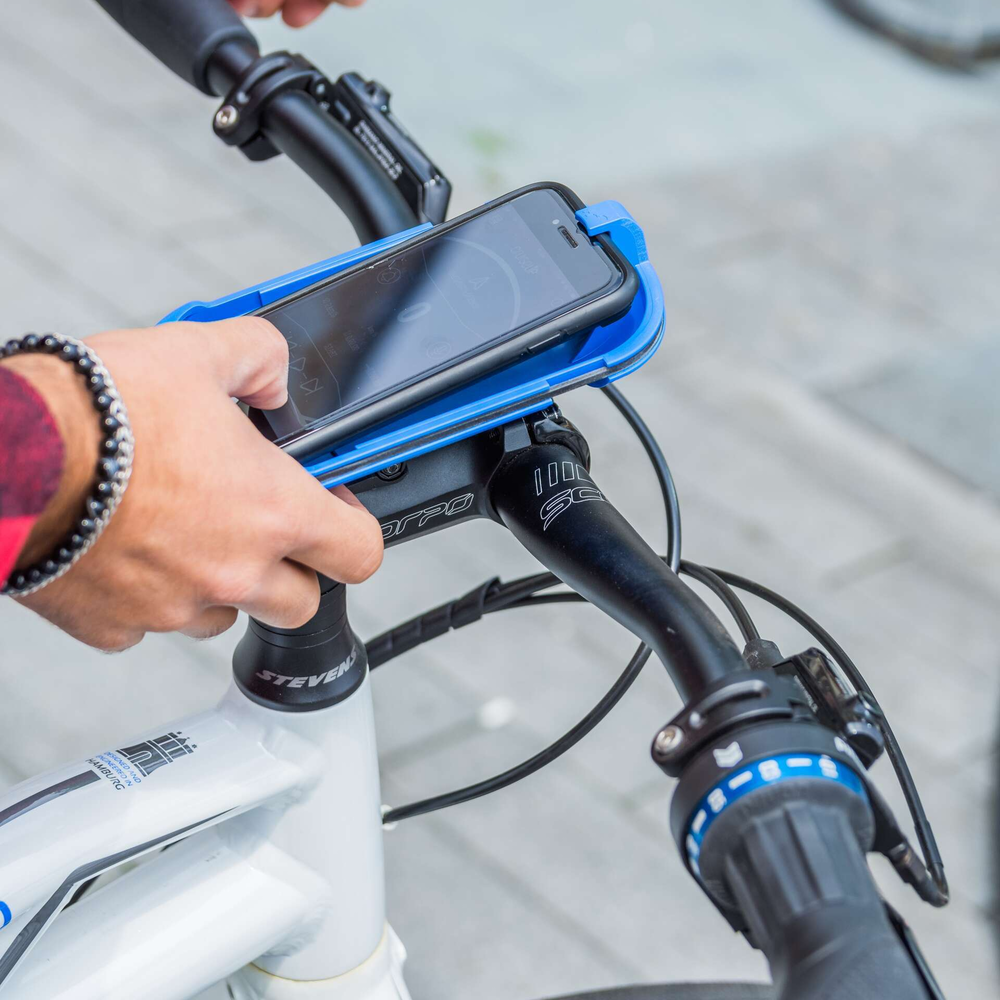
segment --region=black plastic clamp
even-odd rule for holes
[[[228,144],[239,147],[250,160],[261,161],[278,155],[279,151],[261,131],[261,117],[269,102],[282,93],[289,91],[303,91],[314,97],[321,107],[330,107],[326,100],[333,85],[325,75],[301,55],[282,51],[260,56],[254,60],[229,91],[215,115],[213,126],[216,135]]]
[[[651,749],[653,760],[668,775],[679,778],[692,759],[708,744],[733,730],[765,721],[791,720],[814,720],[804,693],[791,679],[782,677],[768,670],[737,672],[709,686],[698,700],[687,705],[656,734]]]
[[[531,438],[535,444],[560,444],[569,448],[579,459],[584,468],[589,472],[591,467],[591,455],[588,442],[574,424],[563,415],[556,404],[552,404],[543,411],[528,418]]]

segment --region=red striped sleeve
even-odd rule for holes
[[[7,366],[0,364],[0,582],[5,581],[12,570],[34,524],[57,490],[64,464],[64,446],[54,419],[43,399],[30,384]]]

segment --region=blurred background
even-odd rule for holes
[[[998,996],[992,854],[1000,683],[1000,168],[1000,66],[972,60],[998,22],[997,3],[872,0],[897,36],[908,23],[938,63],[919,58],[819,0],[640,0],[471,4],[459,0],[371,0],[362,10],[334,10],[302,33],[258,23],[262,47],[300,50],[332,76],[352,68],[389,86],[395,111],[455,183],[454,212],[539,178],[564,181],[588,200],[621,199],[644,226],[669,305],[668,333],[657,356],[623,387],[662,441],[680,489],[687,556],[754,577],[792,597],[826,625],[858,662],[891,717],[934,822],[954,889],[952,905],[934,912],[888,875],[884,890],[912,922],[948,997]],[[114,326],[149,325],[182,301],[218,296],[351,247],[355,237],[335,208],[286,160],[251,165],[211,136],[213,102],[190,91],[131,42],[94,4],[77,0],[6,4],[0,19],[0,291],[7,330],[50,329],[81,335]],[[655,661],[606,722],[569,755],[504,793],[402,825],[386,835],[390,919],[411,953],[406,973],[414,998],[512,1000],[627,982],[765,976],[764,963],[728,928],[681,868],[666,823],[671,786],[647,756],[651,735],[680,705]],[[373,675],[385,801],[394,805],[475,780],[520,761],[574,724],[612,683],[634,646],[627,633],[585,607],[513,612],[424,646]],[[0,781],[7,785],[66,759],[90,755],[171,717],[208,706],[223,693],[240,627],[208,644],[154,635],[126,654],[108,657],[80,646],[10,601],[0,603]],[[532,562],[498,526],[476,522],[388,552],[383,571],[353,594],[352,619],[366,636],[494,576],[531,572]],[[592,444],[596,480],[657,547],[665,542],[658,492],[639,445],[600,394],[584,389],[563,402]],[[804,634],[754,603],[760,628],[790,653],[809,645]],[[877,764],[883,789],[892,792],[891,770]]]

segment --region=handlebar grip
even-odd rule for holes
[[[234,42],[257,53],[257,43],[227,0],[97,0],[100,6],[132,36],[177,75],[205,94],[216,94],[208,78],[209,63],[213,55],[223,44]]]
[[[928,1000],[928,989],[911,956],[889,921],[848,814],[839,804],[802,798],[773,799],[774,808],[748,818],[733,840],[734,828],[718,830],[730,842],[719,859],[720,843],[710,844],[710,830],[701,855],[703,877],[721,877],[748,924],[752,940],[767,954],[779,1000]],[[722,866],[711,864],[708,855],[714,852]]]

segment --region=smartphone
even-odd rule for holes
[[[432,398],[626,312],[638,289],[638,278],[629,263],[606,237],[589,238],[574,215],[584,205],[572,191],[550,182],[517,190],[258,311],[281,331],[289,344],[289,401],[278,410],[249,412],[262,433],[297,459],[329,447]]]

